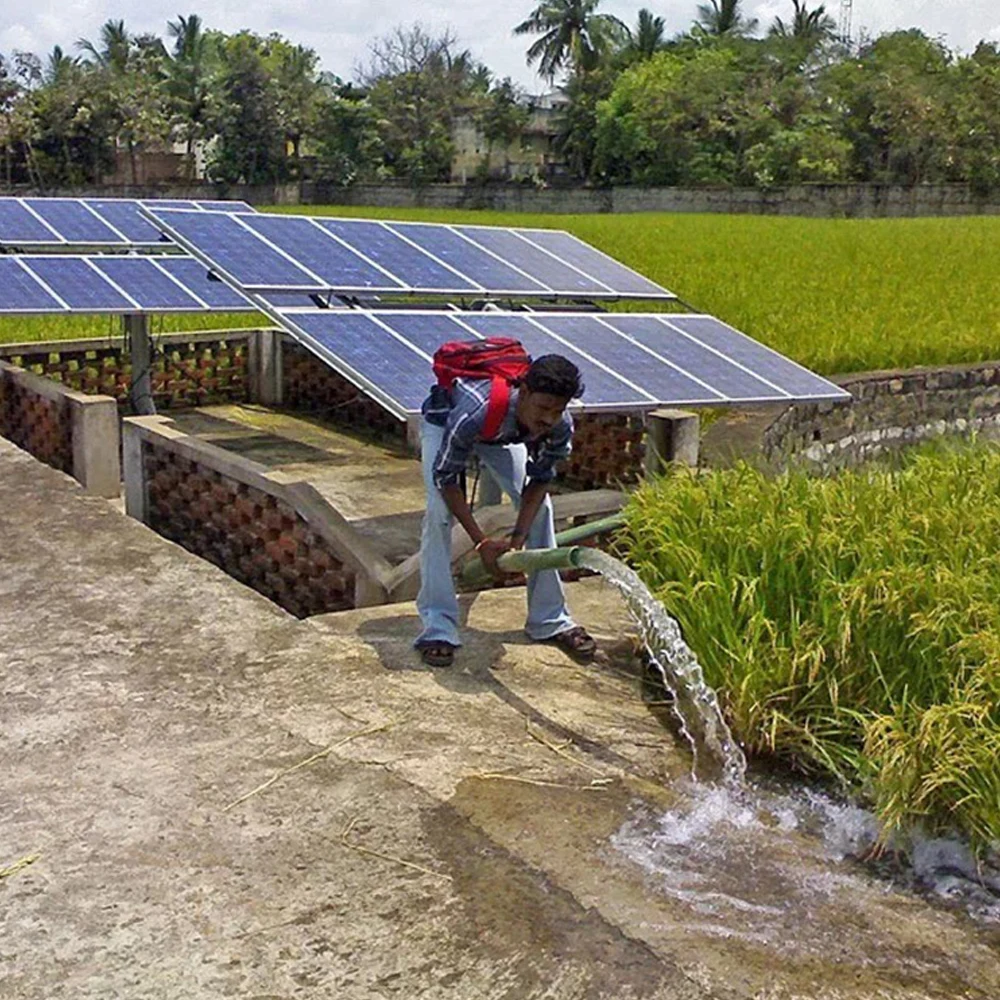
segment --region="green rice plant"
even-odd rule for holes
[[[738,736],[752,754],[779,757],[803,772],[831,776],[844,787],[871,797],[887,832],[914,820],[942,827],[956,825],[981,845],[1000,838],[1000,764],[994,754],[1000,730],[997,710],[1000,666],[1000,451],[988,446],[918,451],[897,470],[867,469],[824,480],[793,472],[773,479],[747,466],[701,475],[678,472],[644,485],[628,503],[625,555],[681,625]],[[993,791],[984,804],[975,797]]]

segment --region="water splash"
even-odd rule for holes
[[[693,750],[693,774],[697,779],[719,781],[730,788],[743,786],[747,761],[722,716],[715,692],[706,684],[701,667],[694,654],[684,641],[678,624],[650,592],[636,572],[620,561],[599,550],[584,547],[579,554],[579,565],[597,572],[621,593],[632,616],[639,626],[641,638],[651,661],[661,675],[665,686],[674,697],[673,709]]]
[[[655,814],[645,808],[637,810],[611,838],[611,847],[657,880],[661,891],[687,905],[702,921],[715,921],[729,933],[779,941],[786,934],[789,915],[801,914],[803,922],[817,901],[849,900],[860,894],[915,893],[949,909],[963,912],[981,926],[1000,927],[1000,852],[977,860],[967,844],[956,838],[931,837],[913,829],[879,861],[870,860],[878,839],[879,826],[874,813],[810,788],[774,790],[748,784],[738,789],[694,783],[678,789],[681,799],[673,809]],[[743,928],[737,915],[753,913],[756,918]]]

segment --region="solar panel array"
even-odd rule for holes
[[[431,354],[444,340],[478,340],[490,336],[517,337],[534,357],[554,352],[570,358],[580,370],[587,388],[583,404],[588,411],[642,411],[669,404],[698,405],[751,404],[849,399],[847,392],[709,315],[692,314],[589,314],[575,313],[471,312],[279,310],[275,314],[289,332],[401,419],[418,412],[431,382]]]
[[[212,280],[204,265],[188,256],[58,255],[37,254],[0,256],[0,314],[117,313],[129,314],[222,311],[230,312],[251,311],[255,308],[246,298],[219,280]]]
[[[165,241],[158,228],[140,213],[140,206],[151,205],[205,212],[220,210],[233,213],[252,214],[255,210],[245,202],[168,200],[144,201],[134,199],[32,198],[0,197],[0,245],[27,249],[33,247],[156,247],[162,250]]]
[[[147,205],[146,212],[174,241],[208,263],[236,286],[251,292],[331,292],[380,295],[408,294],[486,297],[597,299],[636,298],[666,300],[677,296],[564,231],[396,222],[301,216],[182,211]]]

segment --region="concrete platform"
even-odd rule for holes
[[[408,649],[417,621],[409,604],[301,622],[13,447],[0,442],[0,869],[33,856],[34,862],[0,879],[0,996],[4,1000],[385,998],[829,1000],[991,998],[1000,995],[997,937],[958,916],[820,859],[803,836],[768,839],[751,857],[733,856],[710,891],[748,900],[744,907],[709,913],[699,900],[674,892],[613,846],[624,825],[681,803],[688,764],[662,707],[644,703],[632,656],[632,633],[618,601],[598,580],[571,587],[573,612],[600,637],[602,662],[581,669],[552,647],[527,644],[520,630],[524,591],[490,591],[468,601],[467,642],[454,669],[431,672]],[[772,875],[790,866],[801,875],[793,887]]]

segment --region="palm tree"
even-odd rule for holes
[[[698,9],[699,20],[696,25],[705,34],[715,36],[738,36],[752,33],[757,28],[758,22],[755,18],[744,18],[741,9],[741,0],[709,0],[709,4],[699,4]]]
[[[79,39],[76,44],[78,49],[90,56],[93,63],[116,74],[124,74],[128,67],[129,56],[131,51],[131,40],[125,28],[124,20],[107,20],[100,30],[100,49],[87,39]]]
[[[173,52],[167,65],[168,77],[168,88],[186,145],[185,162],[189,180],[194,176],[194,143],[202,136],[209,105],[209,39],[203,29],[201,18],[195,13],[188,17],[180,16],[177,21],[168,22],[168,32],[174,40]]]
[[[595,68],[602,55],[611,44],[628,36],[628,29],[620,19],[612,15],[595,13],[602,0],[543,0],[524,21],[514,28],[514,34],[538,34],[542,36],[531,45],[527,53],[528,66],[538,61],[540,74],[551,82],[559,71],[569,64],[577,75]]]
[[[813,10],[808,12],[804,0],[792,0],[794,8],[794,16],[790,24],[786,24],[781,18],[777,17],[769,32],[772,36],[797,39],[808,44],[811,50],[824,42],[836,37],[837,25],[833,18],[826,13],[825,5],[821,5]]]
[[[648,59],[664,46],[665,21],[662,16],[654,16],[650,10],[644,8],[639,11],[636,29],[629,32],[628,53],[640,59]]]

